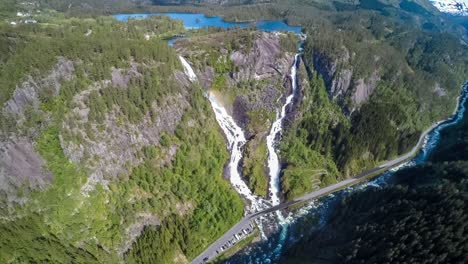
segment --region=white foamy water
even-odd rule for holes
[[[280,194],[280,162],[278,156],[276,152],[276,143],[281,139],[282,131],[282,123],[286,115],[287,109],[292,102],[297,88],[297,65],[300,55],[296,53],[294,64],[291,69],[292,89],[291,94],[286,98],[286,102],[282,107],[280,112],[277,115],[277,119],[272,125],[269,135],[267,136],[268,158],[268,164],[270,181],[269,185],[271,200],[273,206],[280,204],[279,192]]]
[[[197,77],[189,63],[181,56],[179,56],[179,58],[184,68],[185,73],[189,78],[190,82],[191,80],[192,82],[197,80]]]
[[[218,103],[215,96],[209,93],[208,98],[215,113],[216,119],[223,131],[228,141],[228,148],[231,154],[231,155],[228,167],[231,183],[237,191],[239,193],[244,197],[251,202],[251,210],[256,211],[262,208],[262,199],[259,197],[253,194],[247,185],[243,180],[239,169],[240,161],[242,160],[243,148],[247,141],[243,131],[236,123],[232,117],[228,114],[225,108]]]
[[[230,178],[230,182],[237,192],[251,203],[251,206],[247,213],[252,213],[265,208],[265,204],[263,199],[253,194],[245,182],[243,181],[241,173],[239,171],[240,163],[243,157],[243,148],[247,141],[243,130],[236,123],[232,116],[230,116],[226,109],[218,102],[216,97],[211,92],[207,96],[214,112],[217,121],[226,136],[228,143],[228,149],[231,153],[228,168]],[[192,82],[196,81],[197,77],[189,63],[181,56],[179,56],[186,74]]]

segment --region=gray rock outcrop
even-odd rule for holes
[[[11,138],[5,142],[0,142],[0,193],[2,193],[6,196],[9,203],[13,202],[18,203],[25,201],[25,197],[19,197],[17,192],[20,188],[26,191],[34,189],[43,189],[51,183],[53,176],[44,169],[45,162],[36,151],[31,141],[25,138]]]
[[[10,100],[7,101],[4,107],[4,111],[18,119],[23,119],[25,110],[28,106],[32,106],[34,110],[37,110],[39,106],[39,99],[41,96],[48,97],[58,96],[63,81],[67,81],[72,79],[75,70],[73,62],[64,58],[59,58],[57,63],[51,71],[43,78],[35,79],[29,76],[28,79],[16,87]]]
[[[374,71],[369,77],[365,78],[355,76],[353,68],[350,64],[350,60],[351,58],[348,50],[343,46],[340,54],[336,60],[316,50],[313,55],[312,61],[314,69],[323,79],[330,97],[338,102],[343,109],[345,113],[350,113],[368,100],[375,90],[380,80],[378,69],[375,69]],[[346,104],[347,98],[350,98],[351,105]]]
[[[185,93],[176,93],[166,96],[164,101],[160,105],[153,101],[151,113],[157,113],[157,116],[152,116],[148,113],[139,123],[132,123],[127,120],[122,120],[123,116],[118,106],[114,106],[112,110],[105,115],[105,121],[101,124],[96,124],[89,121],[88,116],[90,110],[86,100],[92,92],[102,89],[117,89],[111,85],[112,81],[108,80],[92,85],[86,90],[74,96],[73,101],[75,108],[66,116],[62,126],[64,135],[71,135],[71,137],[61,136],[61,144],[65,154],[70,160],[85,167],[90,172],[88,181],[82,189],[86,193],[94,189],[95,185],[100,183],[106,186],[109,181],[118,177],[129,173],[131,169],[143,162],[143,158],[136,154],[145,146],[158,145],[162,133],[173,133],[176,127],[189,104]],[[177,72],[175,76],[176,81],[184,83],[183,76]],[[169,150],[168,156],[174,156],[177,147],[173,146]],[[69,140],[69,137],[74,139],[81,138],[80,142]]]

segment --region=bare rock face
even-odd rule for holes
[[[235,51],[230,55],[230,59],[239,70],[240,71],[234,73],[232,77],[236,82],[252,79],[257,80],[263,80],[276,77],[283,74],[287,73],[289,67],[292,65],[294,58],[292,54],[283,55],[279,35],[271,33],[262,32],[255,40],[252,50],[245,54],[240,51]]]
[[[346,69],[341,66],[349,62],[350,56],[348,50],[344,47],[343,47],[341,56],[339,56],[339,59],[333,60],[325,55],[318,52],[315,52],[313,56],[313,62],[314,68],[322,77],[329,92],[330,96],[334,98],[345,95],[350,87],[353,75],[352,69]]]
[[[26,190],[45,189],[52,181],[52,175],[45,170],[45,162],[35,150],[32,139],[22,137],[12,137],[0,142],[0,193],[5,194],[9,204],[14,203],[23,203],[27,198],[21,198],[17,196],[18,190]],[[25,121],[25,111],[32,108],[33,112],[38,110],[41,97],[52,97],[58,95],[63,81],[72,80],[75,69],[73,62],[63,58],[59,58],[57,63],[50,72],[40,78],[36,78],[28,77],[28,79],[16,87],[10,100],[7,101],[3,107],[3,113],[12,117],[19,123]]]
[[[337,59],[333,59],[319,52],[315,52],[312,58],[314,69],[317,73],[321,75],[324,81],[330,97],[339,102],[346,112],[351,112],[367,101],[375,90],[380,79],[377,68],[368,78],[360,78],[356,77],[353,71],[352,64],[350,67],[350,58],[349,51],[343,46],[341,54]],[[344,102],[347,98],[351,98],[352,105],[345,106]],[[352,109],[345,109],[349,107]]]
[[[341,71],[336,73],[336,76],[332,81],[330,89],[330,93],[332,94],[333,98],[346,95],[347,92],[351,85],[352,75],[353,77],[353,71],[349,69],[345,69]]]
[[[25,138],[12,138],[5,142],[0,142],[0,193],[5,193],[9,202],[17,202],[21,203],[23,198],[18,198],[16,194],[18,188],[26,187],[26,189],[43,189],[51,183],[52,179],[52,175],[44,170],[45,162],[35,150],[31,141]]]
[[[59,94],[62,82],[71,79],[75,70],[73,62],[64,58],[59,58],[57,63],[51,71],[44,77],[38,80],[29,77],[28,80],[17,86],[11,99],[7,101],[4,108],[6,113],[10,114],[19,119],[24,118],[24,111],[28,106],[32,106],[36,110],[38,109],[40,96],[56,96]]]
[[[111,76],[112,85],[116,87],[127,88],[129,83],[132,78],[140,77],[141,75],[138,71],[137,67],[139,66],[135,63],[131,63],[131,65],[129,69],[112,69]]]
[[[144,161],[137,154],[144,146],[158,145],[162,133],[173,133],[185,110],[189,105],[185,95],[178,93],[166,97],[164,102],[160,105],[153,103],[152,112],[158,115],[152,118],[149,113],[138,123],[133,124],[126,119],[122,120],[122,115],[118,106],[108,113],[103,124],[88,123],[89,107],[86,102],[92,91],[102,89],[117,89],[109,86],[112,81],[105,81],[94,85],[74,97],[73,101],[76,106],[65,119],[63,126],[64,133],[73,135],[73,138],[82,138],[81,142],[68,141],[65,136],[61,138],[61,144],[65,154],[71,161],[82,165],[90,171],[88,183],[81,189],[86,193],[92,190],[97,183],[101,183],[106,186],[108,181],[129,173],[130,169]],[[178,146],[173,146],[169,152],[175,152]]]
[[[209,35],[211,37],[198,39],[193,43],[189,40],[185,42],[179,42],[176,46],[178,52],[188,58],[195,57],[193,64],[201,85],[207,90],[212,90],[214,79],[221,76],[215,71],[215,67],[208,62],[203,62],[209,55],[212,50],[218,51],[218,62],[233,65],[233,69],[223,75],[225,82],[221,93],[226,93],[227,101],[226,109],[231,112],[238,125],[242,127],[249,136],[249,126],[251,122],[249,115],[252,111],[264,111],[275,114],[282,101],[287,97],[283,96],[291,91],[291,80],[289,74],[294,61],[294,54],[285,51],[281,44],[281,35],[278,33],[256,32],[239,33],[241,37],[250,34],[251,41],[248,45],[244,43],[239,45],[236,49],[229,51],[224,47],[231,44],[225,42],[225,36]],[[206,46],[210,47],[209,50],[205,50]],[[265,129],[270,128],[266,124]]]
[[[447,94],[446,90],[442,87],[441,86],[438,82],[436,82],[434,87],[433,92],[437,95],[435,96],[442,97],[447,95]]]
[[[206,66],[203,72],[202,70],[199,75],[198,73],[199,79],[199,80],[202,86],[208,89],[212,84],[212,82],[215,76],[215,72],[213,68],[209,66]]]
[[[135,240],[140,236],[146,226],[159,226],[161,223],[159,217],[150,213],[139,213],[136,217],[136,222],[130,225],[125,231],[126,235],[126,239],[118,251],[119,255],[121,256],[130,249]]]
[[[355,90],[352,95],[352,101],[354,106],[358,106],[364,102],[366,102],[370,97],[374,91],[380,78],[377,74],[378,73],[374,72],[371,77],[366,80],[362,79],[362,78],[357,80],[354,84]]]

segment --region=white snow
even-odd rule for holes
[[[468,16],[468,0],[430,0],[431,3],[438,9],[442,12],[451,14],[455,15]]]

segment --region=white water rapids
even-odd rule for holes
[[[280,204],[279,192],[280,194],[280,174],[281,170],[279,158],[275,148],[278,141],[281,140],[282,132],[282,124],[287,112],[287,109],[292,102],[297,88],[297,65],[300,54],[296,54],[294,64],[291,68],[292,90],[290,95],[286,99],[285,103],[282,107],[280,112],[277,113],[277,119],[272,125],[270,133],[267,137],[268,157],[268,164],[270,180],[269,186],[270,190],[271,202],[273,206]]]

